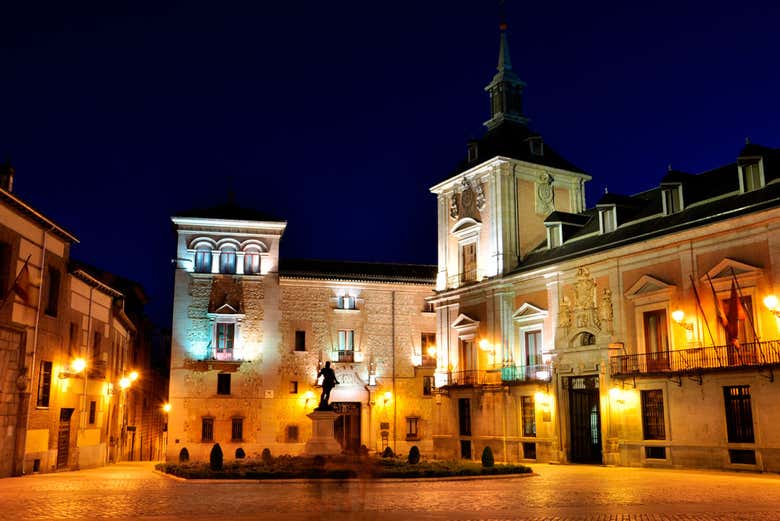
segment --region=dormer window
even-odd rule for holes
[[[742,175],[741,184],[742,184],[743,192],[750,192],[761,188],[764,186],[761,166],[761,161],[755,161],[751,162],[746,162],[740,165]]]
[[[220,273],[229,274],[236,274],[236,249],[231,246],[226,246],[221,250],[220,255]]]
[[[469,142],[467,149],[467,158],[468,162],[473,162],[477,160],[478,156],[478,142]]]
[[[548,248],[555,248],[561,246],[563,241],[562,238],[562,224],[553,224],[547,226],[548,242]]]
[[[680,212],[682,208],[682,191],[680,185],[674,185],[670,186],[665,186],[662,190],[663,210],[665,215],[669,215]]]
[[[609,233],[615,231],[616,227],[616,213],[615,208],[613,205],[612,207],[602,208],[599,212],[600,225],[601,233],[604,234]]]
[[[531,155],[538,156],[544,156],[544,145],[541,136],[535,136],[528,139],[529,148]]]

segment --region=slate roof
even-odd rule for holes
[[[592,254],[601,251],[728,219],[742,215],[780,206],[780,182],[770,183],[770,180],[780,178],[780,149],[760,148],[767,184],[763,188],[739,194],[739,170],[736,162],[695,175],[678,172],[669,172],[663,179],[663,183],[679,183],[683,193],[684,207],[682,211],[669,215],[663,215],[662,188],[658,187],[629,197],[616,194],[606,194],[598,204],[615,204],[618,217],[618,228],[612,232],[602,235],[599,230],[598,209],[591,208],[579,215],[592,217],[586,224],[566,237],[566,242],[559,247],[548,249],[545,241],[525,258],[513,272],[521,272],[548,264]]]
[[[477,144],[476,156],[470,161],[467,156],[449,177],[455,175],[497,156],[502,156],[560,169],[586,174],[587,173],[564,158],[545,142],[543,146],[543,154],[533,154],[528,139],[542,137],[524,125],[509,121],[504,121],[497,127],[486,132],[483,137],[472,142]]]
[[[314,259],[280,259],[279,275],[283,277],[317,279],[355,280],[364,281],[417,283],[431,285],[435,282],[437,266],[431,265],[361,262]]]
[[[254,221],[284,222],[284,220],[254,209],[246,208],[240,206],[232,202],[226,202],[218,205],[206,208],[193,209],[179,212],[174,216],[179,217],[192,217],[212,219],[243,220]]]

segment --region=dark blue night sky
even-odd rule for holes
[[[436,263],[435,200],[427,188],[447,177],[465,153],[466,140],[481,135],[490,110],[484,87],[494,74],[498,50],[498,9],[493,1],[375,1],[361,2],[167,2],[61,2],[5,2],[0,9],[0,100],[0,160],[9,156],[17,171],[15,192],[80,238],[73,256],[141,282],[153,299],[149,312],[160,322],[168,321],[175,242],[169,219],[176,211],[226,202],[231,186],[240,204],[289,220],[281,256],[423,263]],[[658,184],[669,163],[679,170],[697,172],[734,161],[747,135],[756,143],[780,147],[779,5],[774,2],[605,2],[508,2],[509,39],[515,71],[528,83],[524,104],[533,128],[569,160],[592,175],[587,201],[592,205],[607,185],[611,193],[635,193]]]

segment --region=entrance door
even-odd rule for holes
[[[334,411],[340,415],[334,422],[334,435],[344,451],[354,452],[358,453],[361,443],[361,406],[360,402],[331,402]]]
[[[68,466],[70,435],[70,420],[74,409],[70,408],[61,409],[58,433],[57,456],[57,461],[56,465],[58,469]]]
[[[600,403],[598,383],[598,376],[569,377],[570,430],[571,444],[570,461],[577,463],[602,463],[600,412]]]

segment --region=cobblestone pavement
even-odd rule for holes
[[[147,519],[158,521],[182,519],[246,521],[251,520],[310,521],[325,519],[335,521],[381,520],[386,521],[426,520],[437,521],[604,520],[679,521],[780,520],[780,476],[743,473],[617,468],[541,464],[533,466],[536,476],[522,478],[434,481],[363,481],[204,483],[178,481],[155,473],[149,463],[126,463],[98,469],[0,479],[0,519],[14,521],[49,519]]]

